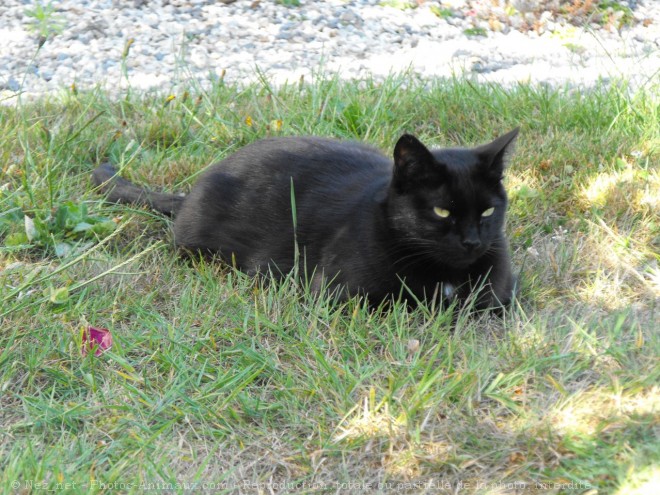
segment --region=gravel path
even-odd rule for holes
[[[456,74],[509,85],[524,81],[591,87],[600,79],[629,78],[634,89],[660,81],[660,0],[638,0],[620,1],[632,23],[619,29],[623,9],[604,11],[585,29],[550,11],[525,12],[535,4],[547,6],[560,0],[459,0],[417,1],[417,8],[401,9],[386,5],[406,2],[375,0],[277,0],[53,0],[48,22],[39,22],[33,0],[0,0],[0,100],[10,103],[21,88],[28,97],[55,91],[75,83],[79,87],[90,87],[99,83],[113,91],[127,87],[176,91],[176,85],[193,77],[203,83],[219,77],[241,82],[256,80],[255,66],[276,83],[311,77],[314,72],[340,73],[343,78],[378,77],[408,69],[423,76],[449,76]],[[39,50],[39,33],[49,35]],[[133,39],[127,57],[123,58],[128,41]]]

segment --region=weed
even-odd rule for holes
[[[402,10],[412,9],[417,7],[417,3],[413,1],[409,0],[381,0],[380,5]]]
[[[463,33],[468,36],[480,36],[484,37],[488,36],[488,32],[485,28],[477,27],[473,27],[465,29],[464,29]]]
[[[277,3],[289,7],[293,7],[300,6],[300,0],[277,0]]]
[[[50,1],[45,6],[40,0],[36,0],[34,8],[25,10],[24,14],[32,19],[28,24],[28,30],[36,34],[40,39],[40,44],[53,35],[59,34],[64,30],[65,26],[64,18],[60,15],[56,14],[56,10]]]
[[[444,19],[446,19],[454,16],[454,11],[451,9],[447,8],[443,8],[436,5],[431,5],[430,8],[431,12],[438,17]]]

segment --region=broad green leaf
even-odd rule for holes
[[[24,232],[16,232],[10,234],[6,236],[5,241],[5,246],[10,247],[15,247],[31,243],[26,233]]]
[[[93,225],[85,221],[79,223],[73,228],[72,232],[77,233],[81,232],[85,232],[91,229],[92,229]]]
[[[92,232],[100,236],[104,236],[108,235],[113,232],[116,228],[116,224],[111,220],[106,220],[92,226],[91,231]]]
[[[70,243],[66,242],[59,242],[55,244],[55,252],[58,257],[62,258],[66,257],[70,254],[72,250],[72,246]]]
[[[69,298],[69,291],[67,287],[53,288],[55,287],[50,287],[44,291],[44,295],[48,297],[50,301],[54,304],[63,304],[67,302]]]

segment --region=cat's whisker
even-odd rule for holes
[[[386,253],[392,257],[398,253],[405,252],[416,249],[421,248],[427,249],[431,248],[432,249],[436,247],[436,243],[427,241],[420,239],[414,239],[406,242],[398,243],[390,247],[386,248]]]
[[[395,269],[397,269],[397,271],[404,272],[416,265],[420,262],[424,261],[428,261],[428,255],[434,254],[434,251],[418,251],[418,252],[405,256],[399,259],[394,262]],[[407,263],[401,264],[404,260],[408,260]]]

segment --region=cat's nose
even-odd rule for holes
[[[468,238],[461,240],[461,243],[466,250],[466,251],[471,252],[479,248],[481,244],[479,240],[479,239]]]

